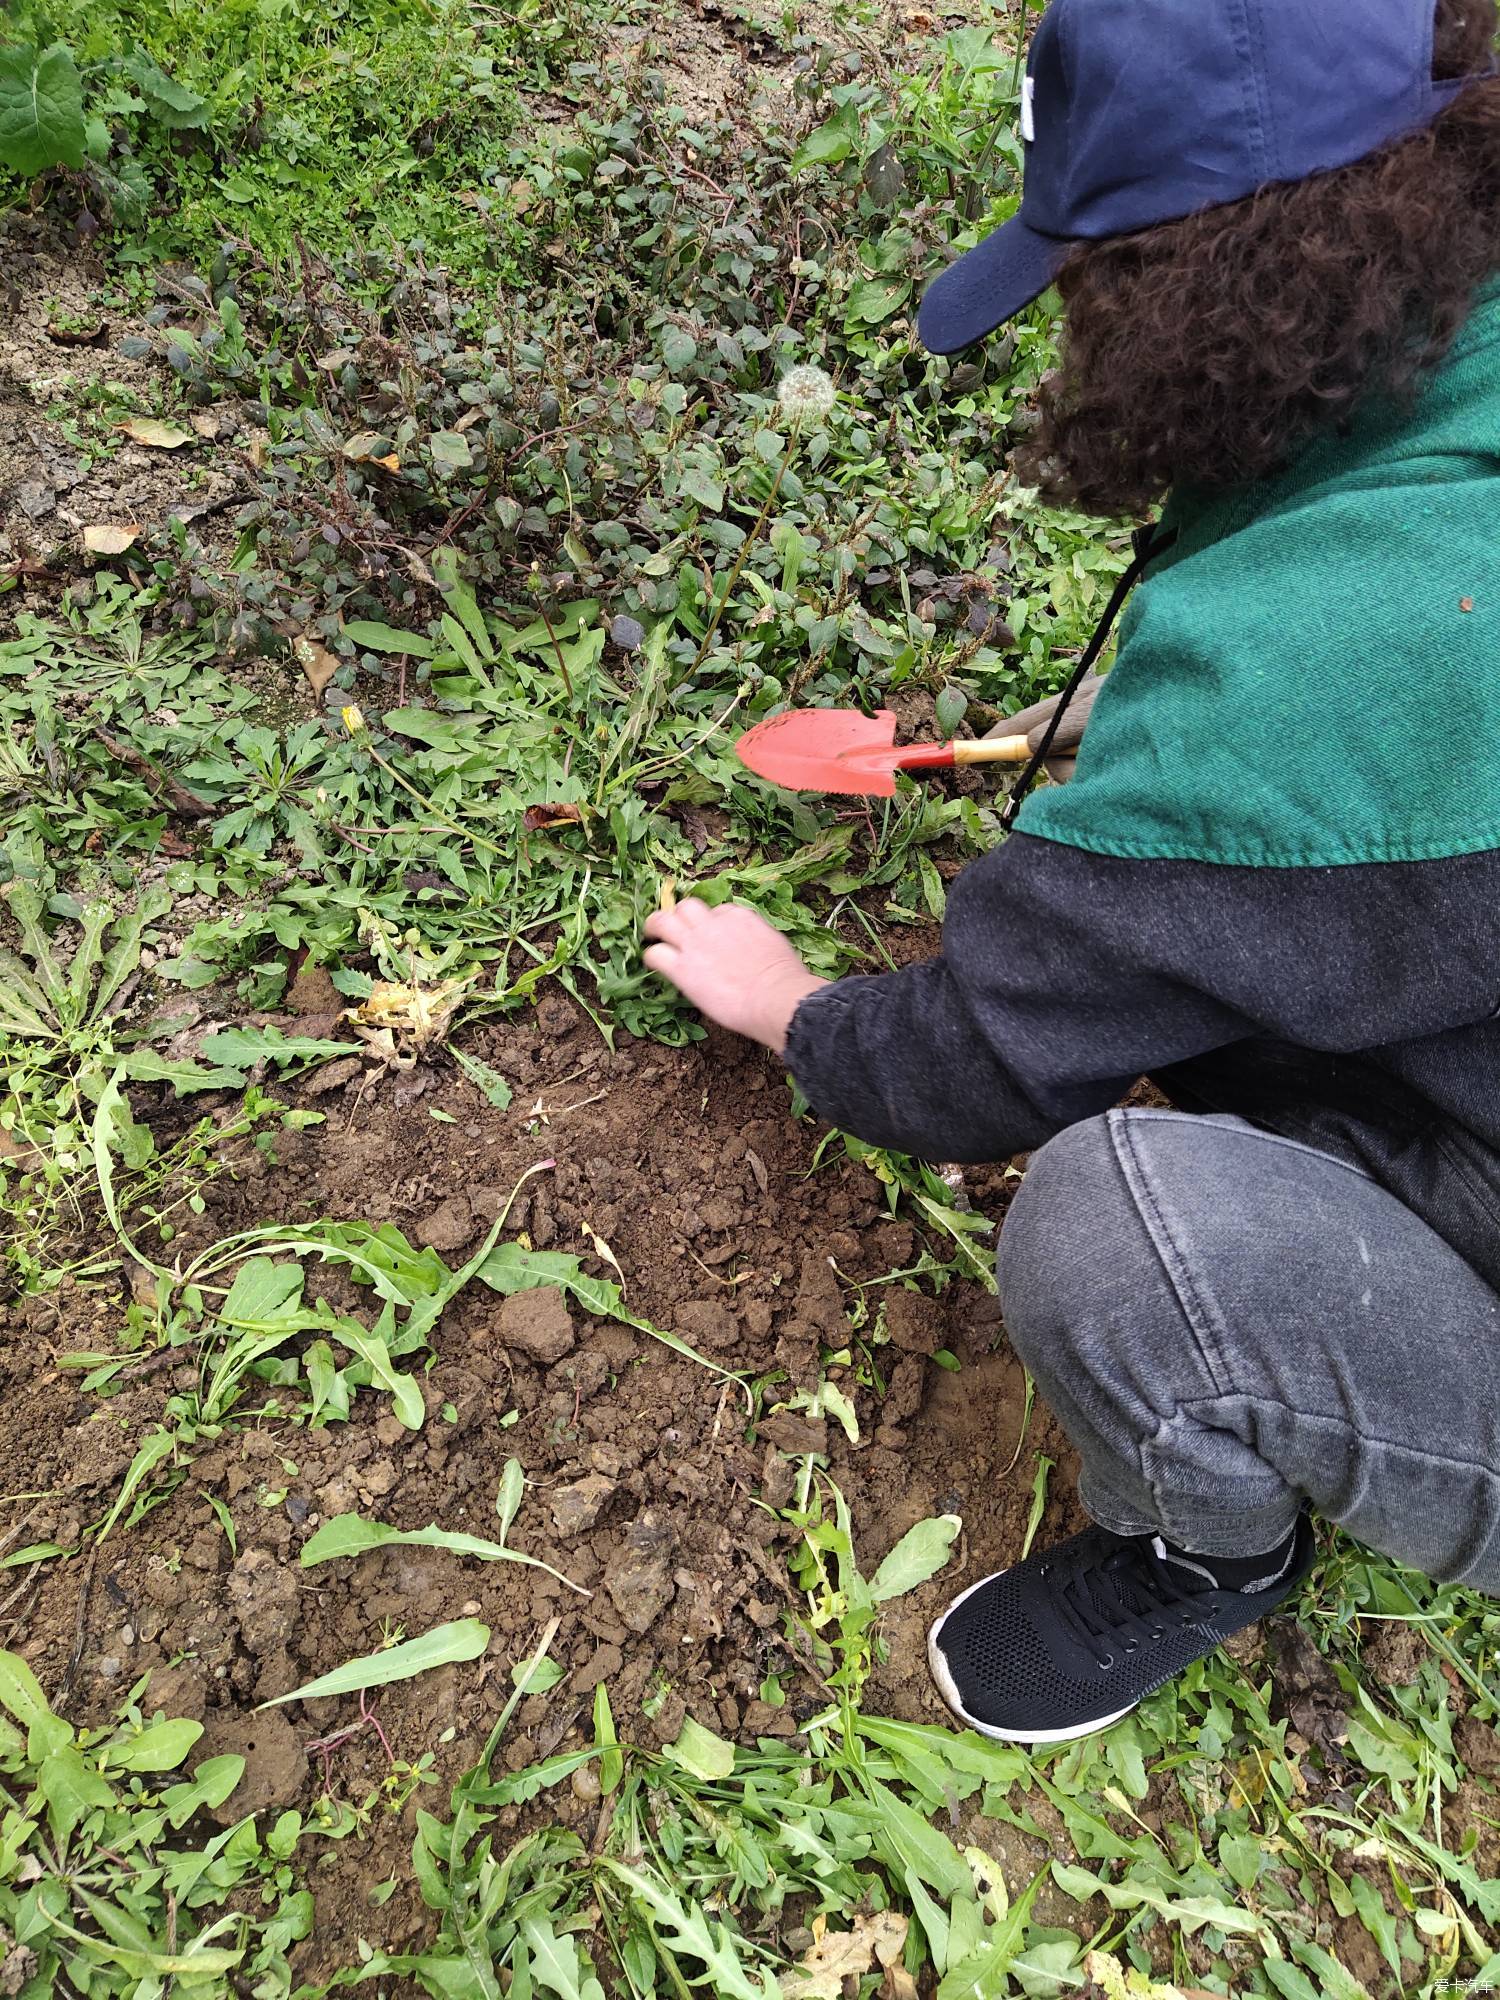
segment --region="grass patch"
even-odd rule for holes
[[[52,4],[20,7],[0,39],[38,52],[60,43],[75,67],[81,102],[83,148],[72,161],[75,193],[114,236],[120,261],[145,266],[170,256],[209,266],[225,240],[243,239],[269,259],[291,261],[299,242],[353,253],[400,243],[467,279],[515,268],[526,241],[504,198],[507,145],[524,115],[523,90],[545,87],[601,31],[602,11],[583,0],[556,7],[529,0],[490,9],[450,0],[338,0],[331,7],[290,0],[226,0],[207,9],[178,0],[116,0],[104,5]]]

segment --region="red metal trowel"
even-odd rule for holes
[[[992,764],[1024,764],[1032,753],[1026,734],[896,747],[894,740],[897,717],[884,709],[869,717],[855,709],[791,710],[761,722],[739,738],[736,748],[741,761],[756,775],[790,790],[886,797],[895,795],[895,774]]]

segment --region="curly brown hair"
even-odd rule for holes
[[[1177,485],[1220,490],[1273,475],[1314,435],[1339,425],[1370,392],[1408,393],[1440,362],[1466,319],[1477,287],[1500,268],[1500,79],[1474,83],[1426,129],[1356,163],[1176,222],[1075,249],[1057,279],[1067,312],[1061,366],[1041,387],[1039,420],[1013,457],[1017,471],[1050,499],[1103,515],[1139,517]],[[1497,30],[1496,0],[1438,0],[1434,70],[1443,79],[1474,75],[1488,68]]]

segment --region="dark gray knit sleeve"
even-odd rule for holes
[[[890,975],[843,979],[805,999],[793,1020],[786,1056],[796,1080],[818,1114],[866,1141],[938,1160],[1003,1159],[1116,1102],[1139,1077],[1242,1043],[1275,1041],[1328,1052],[1365,1050],[1487,1018],[1500,996],[1500,956],[1486,911],[1500,892],[1500,857],[1490,853],[1435,862],[1284,871],[1116,858],[1020,834],[963,872],[950,894],[941,956]]]

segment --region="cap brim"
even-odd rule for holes
[[[928,287],[919,306],[918,333],[923,344],[932,354],[953,354],[975,343],[1005,323],[1048,288],[1073,245],[1070,240],[1039,233],[1017,216],[987,237],[936,278]]]

